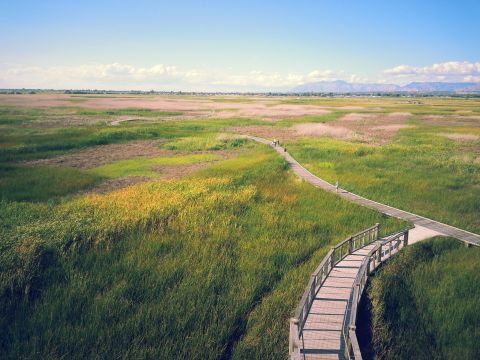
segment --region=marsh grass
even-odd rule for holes
[[[394,258],[374,277],[368,293],[372,303],[373,344],[376,359],[474,359],[480,356],[478,328],[480,324],[479,306],[480,292],[478,285],[480,281],[480,248],[466,248],[455,239],[436,238],[407,248]]]
[[[386,231],[403,226],[399,221],[385,220],[377,213],[344,201],[301,182],[287,170],[286,164],[269,149],[257,145],[239,157],[218,163],[189,179],[141,184],[103,195],[93,194],[68,200],[56,205],[8,202],[2,202],[2,237],[0,263],[2,267],[1,289],[1,351],[5,358],[72,357],[143,357],[166,358],[170,356],[193,359],[219,359],[229,354],[235,358],[277,359],[287,355],[287,320],[316,262],[331,245],[353,232],[377,222],[383,222]]]
[[[337,120],[348,112],[340,111],[334,111],[327,114],[322,115],[318,115],[312,116],[312,115],[289,118],[284,119],[274,122],[273,125],[277,127],[289,127],[297,124],[306,123],[325,123]]]
[[[306,139],[288,143],[289,150],[296,159],[314,173],[333,183],[339,181],[342,188],[381,202],[475,232],[480,232],[480,164],[475,158],[478,141],[468,143],[456,142],[439,135],[447,130],[443,127],[418,126],[410,129],[404,129],[392,143],[379,147],[361,143],[345,141],[328,138]],[[455,127],[456,131],[462,128]]]
[[[31,167],[7,165],[0,165],[0,198],[5,200],[26,201],[43,201],[50,200],[83,190],[90,188],[103,179],[101,175],[71,168]]]
[[[170,150],[189,151],[198,151],[207,150],[211,151],[236,149],[247,146],[249,143],[247,139],[237,135],[221,133],[206,133],[194,136],[183,137],[163,144],[162,147]]]
[[[118,161],[89,170],[88,173],[100,177],[111,178],[127,176],[137,176],[156,177],[161,176],[159,172],[154,170],[155,166],[166,165],[185,165],[203,162],[219,160],[222,158],[217,155],[211,154],[195,154],[197,155],[192,155],[169,157],[163,157],[145,158],[131,159]]]
[[[26,127],[52,114],[92,116],[174,116],[139,109],[109,110],[88,110],[76,108],[20,109],[1,107],[0,114],[0,309],[0,357],[8,359],[73,358],[281,359],[286,357],[288,340],[288,322],[311,273],[330,246],[359,230],[380,222],[385,233],[401,228],[406,224],[343,200],[303,182],[290,172],[286,163],[270,149],[225,132],[230,127],[266,124],[258,119],[176,119],[154,124],[86,125],[59,128]],[[341,175],[341,183],[348,189],[396,201],[405,195],[407,203],[425,212],[475,229],[478,222],[478,166],[463,157],[476,145],[457,144],[439,135],[441,131],[418,125],[415,130],[404,130],[395,142],[383,148],[329,139],[304,140],[287,146],[311,170],[333,182]],[[162,147],[182,151],[235,150],[237,157],[220,161],[182,180],[146,182],[104,194],[73,194],[105,178],[129,175],[153,176],[152,167],[162,164],[186,164],[220,159],[214,154],[188,154],[172,158],[145,158],[118,161],[89,171],[62,168],[22,167],[15,163],[25,159],[43,158],[96,145],[127,142],[142,139],[163,139]],[[390,111],[406,106],[397,99],[347,99],[327,100],[330,105],[365,105],[365,111],[378,111],[379,103]],[[454,107],[473,112],[472,102],[449,101],[442,107],[437,100],[428,100],[417,109],[449,114]],[[300,122],[335,120],[345,110],[336,110],[324,116],[281,120],[273,126],[290,126]],[[300,99],[306,103],[326,102],[322,99]],[[426,195],[431,188],[438,190],[431,199]],[[239,97],[237,101],[257,101]]]

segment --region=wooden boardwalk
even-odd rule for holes
[[[365,258],[368,254],[377,244],[374,242],[359,249],[348,255],[333,268],[321,286],[313,301],[304,326],[300,344],[300,353],[306,355],[301,359],[309,359],[313,360],[326,359],[344,359],[345,347],[344,331],[349,319],[349,304],[353,287],[361,266]]]
[[[289,355],[291,360],[309,360],[354,359],[361,360],[362,356],[358,343],[356,332],[356,319],[358,306],[369,275],[383,262],[399,251],[408,244],[409,234],[408,228],[385,238],[379,238],[379,224],[376,225],[348,238],[330,250],[312,275],[293,318],[290,323],[289,348]]]
[[[428,229],[441,235],[454,237],[462,241],[466,244],[480,246],[480,235],[464,230],[421,216],[399,209],[383,204],[374,201],[341,189],[337,190],[335,186],[320,178],[314,175],[297,162],[292,156],[281,147],[277,146],[273,148],[283,157],[284,157],[294,172],[296,174],[313,185],[328,191],[336,193],[340,196],[357,204],[377,210],[387,215],[412,222],[415,226],[419,226]],[[249,138],[258,142],[271,146],[271,141],[259,137],[249,136]]]

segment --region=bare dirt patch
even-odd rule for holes
[[[93,189],[89,190],[89,192],[98,193],[106,193],[118,189],[123,188],[137,184],[143,182],[152,181],[152,178],[140,176],[128,176],[126,177],[121,177],[107,180],[102,182],[94,187]]]
[[[50,158],[30,161],[26,162],[27,165],[62,166],[84,169],[89,169],[104,165],[115,161],[140,157],[171,156],[180,154],[180,152],[171,150],[161,149],[157,146],[164,141],[154,140],[147,140],[145,141],[134,141],[122,144],[114,144],[95,146],[76,152],[57,156]]]
[[[402,112],[395,112],[386,114],[378,113],[352,113],[348,114],[341,118],[338,122],[354,122],[366,122],[370,125],[379,125],[397,123],[404,123],[411,115],[410,113]]]
[[[293,130],[300,136],[330,136],[335,138],[344,139],[351,139],[355,137],[355,132],[341,126],[331,126],[326,124],[318,123],[306,123],[293,126]]]
[[[299,134],[294,130],[290,128],[278,128],[271,126],[242,126],[228,129],[228,131],[240,134],[247,135],[251,135],[261,137],[268,139],[290,140],[300,138]]]
[[[346,115],[337,121],[328,124],[334,127],[340,127],[345,128],[355,133],[355,137],[373,145],[383,145],[389,143],[401,129],[409,128],[411,125],[406,124],[407,120],[411,117],[411,114],[406,112],[396,112],[392,113],[352,113]]]
[[[449,139],[457,141],[476,141],[480,139],[480,136],[473,134],[465,134],[453,133],[450,133],[446,134],[441,134],[441,135],[446,137]]]

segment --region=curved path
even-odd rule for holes
[[[335,186],[320,178],[314,175],[298,163],[284,148],[277,146],[273,146],[271,141],[258,137],[250,136],[246,136],[255,141],[271,146],[288,162],[294,173],[313,185],[328,191],[336,193],[340,196],[353,202],[379,211],[387,215],[412,222],[416,228],[411,232],[412,236],[409,243],[413,243],[436,235],[450,236],[458,239],[462,241],[467,245],[473,245],[480,246],[480,235],[464,230],[421,216],[402,210],[370,200],[342,189],[337,190]]]
[[[343,359],[346,352],[346,347],[344,335],[345,327],[348,326],[349,311],[351,306],[351,295],[361,266],[367,255],[377,244],[377,242],[373,242],[353,252],[333,267],[316,294],[308,313],[299,342],[299,350],[302,355],[297,357],[297,359],[293,356],[291,358],[296,360],[338,360]]]

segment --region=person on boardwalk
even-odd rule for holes
[[[339,187],[339,183],[340,182],[336,181],[335,188],[336,188],[336,192],[338,193]]]

